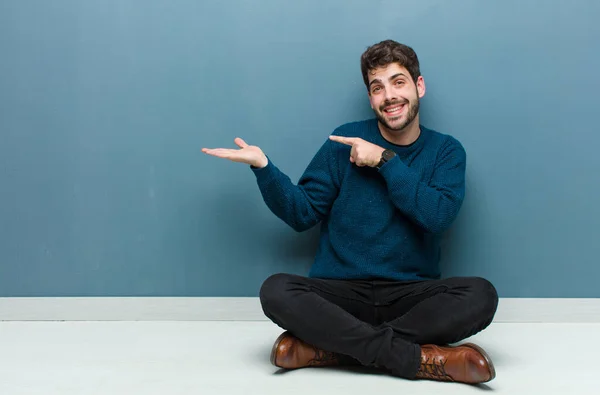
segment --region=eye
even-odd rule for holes
[[[404,84],[404,81],[402,80],[398,80],[397,82],[396,80],[396,85],[400,85]]]
[[[373,88],[372,92],[375,93],[376,93],[382,89],[380,88],[382,87],[378,86],[374,88]]]

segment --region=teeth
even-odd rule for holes
[[[394,112],[398,111],[403,107],[401,106],[397,107],[394,107],[390,109],[385,110],[388,112]]]

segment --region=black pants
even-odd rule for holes
[[[440,280],[414,281],[351,281],[316,279],[289,274],[276,274],[269,277],[263,284],[260,291],[260,299],[264,313],[276,324],[306,342],[324,350],[338,353],[365,366],[382,368],[394,375],[410,379],[415,377],[420,365],[420,344],[434,344],[441,345],[454,343],[473,335],[487,327],[492,321],[497,308],[498,296],[495,287],[487,280],[477,277],[459,277]]]

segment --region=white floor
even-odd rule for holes
[[[481,345],[490,353],[497,370],[497,378],[486,385],[471,386],[461,384],[404,380],[364,369],[312,368],[283,372],[269,364],[269,355],[273,341],[282,330],[269,322],[0,322],[0,395],[38,394],[48,395],[95,394],[127,395],[228,394],[286,394],[328,393],[372,395],[377,394],[465,394],[491,390],[498,394],[597,394],[600,363],[600,346],[595,342],[600,332],[600,324],[495,324],[471,339]]]

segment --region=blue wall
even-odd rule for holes
[[[457,137],[468,151],[467,198],[456,224],[444,239],[444,275],[482,275],[493,281],[503,297],[600,297],[599,205],[600,135],[597,125],[600,59],[600,2],[593,0],[558,2],[525,0],[495,1],[305,1],[89,0],[32,1],[0,0],[0,296],[174,295],[207,296],[257,296],[260,284],[269,274],[281,271],[306,274],[315,251],[319,228],[298,235],[270,213],[262,201],[252,173],[246,166],[203,155],[200,148],[231,146],[236,135],[260,146],[294,181],[335,126],[372,116],[359,70],[359,56],[368,45],[390,37],[413,46],[420,57],[428,91],[422,103],[422,120],[425,125]]]

